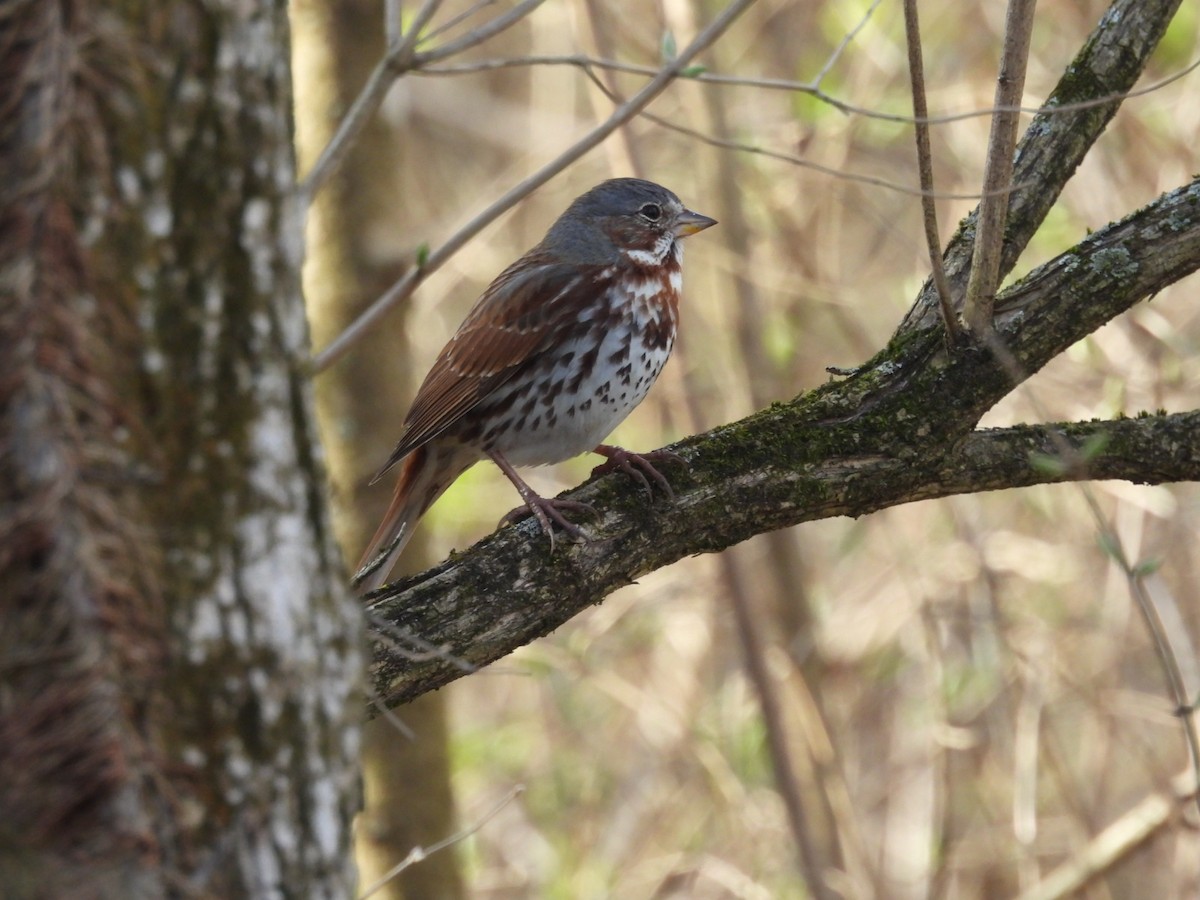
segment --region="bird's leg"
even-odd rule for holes
[[[657,450],[639,454],[613,445],[599,444],[592,452],[608,457],[606,462],[596,467],[592,473],[593,477],[615,471],[621,471],[639,483],[652,497],[653,493],[647,474],[661,488],[670,500],[674,502],[674,493],[668,481],[656,467],[654,463],[671,462],[687,466],[686,461],[679,455],[667,450]]]
[[[501,519],[500,526],[517,521],[527,511],[533,514],[550,541],[552,555],[555,547],[555,539],[551,522],[557,523],[568,535],[577,540],[587,541],[587,537],[581,529],[564,516],[565,511],[595,514],[595,509],[591,505],[578,501],[556,498],[543,498],[522,479],[503,455],[494,449],[487,454],[515,487],[524,502],[524,506],[512,510]]]

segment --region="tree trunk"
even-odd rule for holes
[[[304,287],[315,344],[321,347],[338,335],[416,256],[396,241],[385,258],[367,247],[368,234],[402,232],[407,207],[403,204],[404,152],[420,153],[420,134],[401,134],[380,117],[366,127],[341,167],[315,199],[309,217]],[[335,530],[348,567],[353,567],[385,512],[391,495],[384,484],[368,489],[368,482],[393,447],[415,379],[404,309],[391,316],[350,355],[322,375],[316,384],[318,412],[332,490]],[[355,833],[361,890],[375,884],[416,847],[429,847],[456,831],[448,758],[447,696],[431,694],[404,711],[402,727],[384,717],[365,726],[363,762],[364,806]],[[292,4],[297,95],[297,142],[303,168],[314,163],[384,50],[382,8],[376,3],[353,0],[306,0]],[[464,893],[453,847],[407,868],[372,895],[379,900],[407,897],[453,900]],[[421,536],[406,550],[404,565],[416,570],[431,563]]]
[[[0,709],[5,835],[0,853],[6,896],[140,897],[347,897],[354,887],[348,827],[357,804],[361,662],[359,609],[347,595],[325,508],[323,471],[316,457],[311,396],[298,364],[308,349],[300,286],[301,216],[295,207],[286,3],[128,3],[115,14],[70,2],[8,3],[0,20],[5,40],[3,164],[6,174],[0,259],[5,296],[0,325],[3,397],[0,437],[5,531],[0,566],[4,686]]]

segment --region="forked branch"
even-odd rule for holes
[[[497,533],[432,570],[376,593],[369,607],[389,636],[376,645],[374,687],[389,704],[413,698],[542,635],[617,588],[687,555],[724,549],[753,535],[805,521],[872,512],[902,503],[966,493],[1077,480],[1119,478],[1154,483],[1200,479],[1200,411],[1117,421],[1025,426],[997,431],[974,431],[979,417],[1020,382],[1014,371],[1033,373],[1067,347],[1148,296],[1200,268],[1200,182],[1194,182],[1089,237],[999,296],[995,329],[1018,366],[1017,370],[984,349],[946,355],[937,325],[907,334],[848,379],[673,446],[690,463],[690,474],[675,478],[676,505],[649,507],[638,489],[613,476],[590,483],[567,495],[603,510],[600,520],[584,523],[592,541],[547,554],[544,538],[528,522]],[[1054,467],[1038,461],[1063,458],[1063,445],[1086,464]],[[407,635],[421,636],[411,655],[395,642]]]

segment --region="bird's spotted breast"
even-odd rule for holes
[[[677,279],[626,269],[619,274],[606,271],[602,299],[592,304],[589,315],[582,315],[556,339],[555,351],[539,356],[526,377],[516,378],[490,396],[479,418],[490,422],[479,436],[461,436],[467,440],[477,440],[487,449],[499,450],[517,467],[554,463],[590,450],[598,444],[642,401],[664,366],[674,345],[678,312]]]

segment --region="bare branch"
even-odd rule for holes
[[[998,112],[992,120],[984,178],[983,197],[980,204],[971,271],[964,300],[964,320],[977,335],[990,330],[996,290],[999,283],[1001,253],[1009,201],[1006,189],[1012,184],[1013,158],[1017,135],[1018,114],[1014,112]],[[998,76],[995,103],[996,107],[1011,107],[1019,104],[1024,89],[1036,0],[1009,0],[1004,47]]]
[[[1070,77],[1064,78],[1046,105],[1040,108],[1013,106],[924,118],[931,125],[1002,112],[1037,113],[1034,131],[1039,137],[1037,145],[1023,144],[1015,180],[995,193],[1009,195],[1037,182],[1037,173],[1049,163],[1054,175],[1049,191],[1026,192],[1016,203],[1015,212],[1030,218],[1009,232],[1013,244],[1004,248],[1003,272],[1008,270],[1083,155],[1125,98],[1146,95],[1187,75],[1200,66],[1198,59],[1172,76],[1134,91],[1132,85],[1178,6],[1180,0],[1117,0],[1070,67]],[[643,118],[718,147],[764,156],[847,180],[920,196],[921,189],[820,165],[792,154],[714,137],[646,112]],[[605,69],[652,76],[660,69],[577,55],[533,56],[483,61],[421,70],[421,75],[448,75],[525,65],[563,65],[579,67],[603,90],[592,69]],[[849,114],[909,124],[921,121],[920,117],[881,113],[847,104],[825,93],[813,84],[777,79],[751,79],[708,73],[689,73],[688,79],[705,83],[804,92]],[[943,257],[952,293],[964,289],[971,248],[967,241],[974,233],[961,231],[950,242]],[[909,317],[921,315],[938,302],[932,281]],[[934,192],[930,195],[938,199],[974,199],[983,196],[977,192]],[[1087,89],[1095,95],[1083,100],[1074,99]]]
[[[399,45],[389,45],[384,63],[392,69],[394,78],[414,65],[414,53],[422,32],[432,19],[441,5],[442,0],[425,0],[416,14],[408,30],[403,36]]]
[[[717,551],[758,533],[801,522],[843,515],[857,516],[902,503],[968,493],[1094,478],[1156,483],[1200,479],[1200,412],[1104,422],[1062,423],[978,432],[920,477],[903,460],[850,456],[814,464],[805,474],[768,469],[748,471],[729,484],[700,469],[709,441],[725,436],[714,432],[688,443],[694,485],[682,493],[676,486],[677,504],[669,510],[645,510],[643,498],[615,483],[586,485],[568,496],[609,502],[600,521],[588,524],[594,540],[547,559],[544,537],[527,525],[503,530],[427,572],[386,587],[369,599],[371,613],[442,643],[475,666],[484,666],[556,628],[615,589],[684,556]],[[432,657],[425,660],[393,657],[385,644],[376,643],[372,682],[389,705],[405,702],[462,676],[463,669]],[[1123,448],[1092,460],[1086,470],[1042,470],[1030,463],[1031,454],[1051,456],[1056,450],[1057,434],[1078,450],[1102,437]],[[801,505],[823,491],[829,494],[821,503]],[[1161,451],[1168,444],[1175,448],[1175,458],[1164,458]],[[487,595],[487,609],[480,609],[477,597]]]
[[[1096,878],[1101,876],[1175,821],[1182,801],[1197,797],[1191,773],[1185,772],[1173,779],[1171,793],[1151,794],[1099,833],[1083,848],[1018,897],[1017,900],[1055,900],[1075,896]]]
[[[846,48],[863,29],[877,10],[883,0],[874,0],[868,8],[858,23],[851,30],[847,32],[811,82],[813,90],[817,90],[820,84],[837,63]]]
[[[414,52],[422,31],[436,12],[442,0],[426,0],[416,15],[408,31],[398,43],[391,42],[384,57],[375,68],[333,137],[298,188],[298,193],[303,207],[307,207],[313,197],[344,158],[362,130],[377,110],[393,83],[399,76],[428,62],[445,58],[462,49],[481,43],[511,26],[541,4],[545,0],[526,0],[510,11],[451,43],[425,54]],[[399,15],[390,8],[386,11],[389,42],[394,28],[398,31],[400,23],[391,20]]]
[[[466,34],[435,49],[418,54],[417,66],[422,69],[426,64],[450,57],[488,40],[516,24],[545,2],[545,0],[524,0],[514,8]]]
[[[541,169],[518,184],[477,215],[428,256],[423,265],[413,268],[378,299],[337,338],[315,356],[311,364],[312,371],[319,372],[337,360],[389,310],[408,296],[421,282],[450,258],[481,230],[514,205],[606,139],[611,134],[639,113],[663,91],[697,55],[710,45],[744,12],[753,4],[755,0],[733,0],[676,58],[662,68],[655,77],[625,103],[619,106],[606,121]]]
[[[1199,57],[1173,74],[1140,88],[1110,93],[1088,99],[1046,107],[1012,106],[987,108],[919,117],[880,111],[851,104],[820,89],[815,82],[799,82],[794,80],[726,75],[714,72],[689,73],[689,80],[713,85],[784,91],[805,94],[846,114],[875,120],[905,124],[943,125],[976,118],[995,116],[999,112],[1051,116],[1085,111],[1128,99],[1150,95],[1193,73],[1200,65]],[[538,66],[568,66],[584,70],[601,69],[652,76],[659,71],[656,67],[635,64],[577,54],[561,55],[531,55],[480,60],[450,65],[424,67],[412,74],[423,76],[451,76],[510,68]]]
[[[1144,573],[1130,560],[1118,535],[1101,510],[1093,492],[1087,490],[1085,494],[1092,514],[1104,539],[1104,544],[1110,556],[1122,570],[1153,644],[1175,704],[1176,713],[1181,723],[1192,769],[1189,789],[1200,809],[1200,741],[1197,733],[1193,700],[1189,695],[1178,658],[1157,606],[1147,590]]]
[[[429,33],[426,40],[432,40],[457,26],[487,7],[495,5],[498,0],[477,0],[474,4],[458,13],[441,23]]]
[[[395,45],[401,36],[402,22],[401,0],[385,0],[384,7],[385,29],[386,43],[388,47]]]
[[[959,343],[960,334],[949,283],[945,276],[935,202],[933,197],[934,183],[929,125],[925,122],[927,110],[920,31],[916,0],[905,0],[904,4],[907,46],[915,123],[915,133],[925,235],[932,274],[948,344],[951,348]]]
[[[718,137],[678,123],[653,113],[644,112],[640,118],[677,133],[691,137],[710,146],[766,157],[830,176],[835,179],[862,184],[866,184],[913,196],[928,196],[934,199],[980,199],[978,192],[927,192],[918,187],[912,187],[873,176],[856,173],[821,164],[798,156]],[[1020,184],[1004,189],[1005,194],[1021,188]]]
[[[306,209],[315,195],[344,158],[362,130],[376,111],[398,74],[392,67],[392,57],[390,52],[377,65],[332,138],[297,189],[301,207]]]
[[[962,493],[1087,479],[1122,478],[1152,483],[1200,479],[1200,411],[1136,419],[971,431],[980,416],[1015,385],[1013,373],[985,349],[928,362],[941,351],[941,328],[934,327],[897,343],[854,376],[672,447],[690,463],[689,477],[673,479],[677,502],[669,508],[648,508],[640,492],[618,478],[594,480],[568,495],[604,511],[587,529],[593,539],[547,557],[544,540],[529,520],[499,532],[434,569],[374,594],[369,611],[473,665],[483,665],[546,633],[617,587],[684,556],[723,549],[761,532],[835,515],[859,515],[901,503]],[[996,328],[1022,372],[1034,372],[1067,347],[1139,301],[1200,267],[1200,180],[1091,236],[1002,294]],[[459,676],[462,670],[438,660],[395,659],[376,646],[375,689],[391,703],[410,698]],[[1057,468],[1034,465],[1030,454],[1059,456],[1061,443],[1071,448],[1087,465]],[[1107,448],[1090,458],[1083,450],[1102,435]],[[481,593],[489,598],[485,610],[476,602]]]
[[[1008,199],[1008,220],[1001,252],[999,278],[1006,276],[1074,172],[1120,106],[1126,92],[1134,85],[1180,4],[1180,0],[1115,0],[1065,72],[1045,106],[1026,129],[1018,147],[1011,183],[1021,185],[1037,181],[1038,190],[1020,190]],[[947,245],[943,258],[953,293],[964,290],[970,269],[979,211],[968,216]],[[936,293],[929,282],[899,328],[899,333],[930,326],[938,315]],[[1066,114],[1055,112],[1081,100],[1091,101]]]

